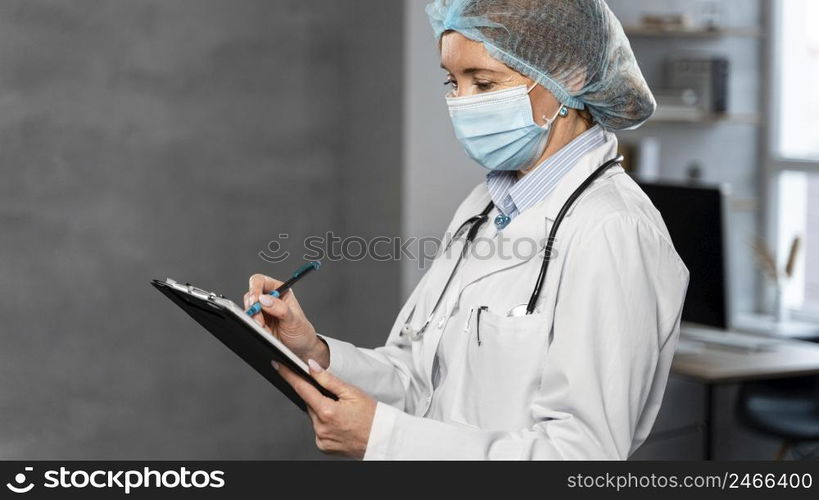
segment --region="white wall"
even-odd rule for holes
[[[406,69],[403,220],[404,236],[440,235],[460,201],[483,176],[483,171],[467,157],[454,137],[443,99],[443,72],[440,68],[435,41],[424,10],[427,0],[405,0],[406,45],[405,64]],[[746,207],[728,214],[728,241],[731,307],[736,312],[748,312],[756,308],[757,275],[748,242],[757,234],[758,216],[752,200],[757,196],[760,165],[758,160],[761,129],[754,125],[740,124],[696,125],[648,124],[641,129],[617,134],[622,142],[637,142],[646,137],[656,138],[660,144],[661,179],[683,180],[690,163],[697,162],[703,168],[705,183],[730,183],[736,206]],[[694,52],[725,54],[731,60],[730,95],[730,110],[735,113],[752,113],[760,111],[761,56],[764,39],[725,37],[705,40],[671,39],[631,39],[632,45],[648,82],[653,88],[659,86],[661,61],[670,54]],[[703,1],[608,0],[609,5],[624,25],[636,24],[644,12],[687,12],[695,22],[700,21]],[[729,27],[760,27],[762,14],[761,0],[721,0],[724,22]],[[403,261],[403,294],[408,294],[422,274],[416,262]]]
[[[405,236],[441,234],[462,197],[483,178],[482,169],[471,162],[453,136],[443,99],[443,73],[438,66],[437,49],[423,8],[427,0],[405,0],[406,44],[403,223]],[[644,137],[656,138],[660,144],[660,178],[683,180],[688,165],[694,160],[702,165],[705,182],[730,184],[737,199],[753,199],[757,194],[760,174],[759,146],[764,128],[742,124],[701,125],[648,124],[639,130],[617,134],[621,141],[637,141]],[[761,112],[761,90],[764,38],[717,38],[712,40],[634,39],[631,43],[650,86],[659,85],[660,63],[669,53],[694,49],[727,54],[731,60],[731,112]],[[657,433],[672,431],[666,435],[654,435],[634,458],[651,459],[664,458],[697,459],[701,450],[698,430],[679,432],[698,421],[702,411],[702,386],[672,376],[661,415],[655,426]],[[747,243],[757,230],[758,212],[748,208],[728,213],[732,305],[738,311],[754,309],[757,275]],[[718,418],[716,426],[717,459],[771,457],[777,443],[748,433],[733,420],[731,405],[735,386],[731,385],[717,392]],[[689,11],[696,22],[703,3],[698,0],[608,0],[611,7],[625,25],[636,23],[643,12]],[[722,0],[727,25],[733,27],[759,27],[762,23],[764,0]],[[405,297],[422,274],[414,262],[402,263]]]

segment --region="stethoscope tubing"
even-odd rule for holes
[[[535,310],[548,269],[556,237],[557,231],[566,215],[574,203],[592,183],[611,167],[618,165],[623,161],[623,157],[619,154],[617,157],[607,162],[594,171],[570,196],[564,204],[555,219],[549,234],[544,252],[543,262],[535,285],[526,309],[526,315],[532,314]]]
[[[584,181],[570,196],[561,208],[550,230],[544,251],[543,261],[532,293],[526,308],[526,315],[533,314],[541,294],[542,288],[548,269],[552,254],[557,232],[567,213],[574,203],[589,186],[604,173],[613,166],[618,165],[623,161],[623,157],[620,155],[602,165],[591,174]],[[412,338],[417,339],[422,336],[438,309],[455,276],[462,261],[482,226],[487,222],[489,214],[495,206],[491,201],[479,215],[472,217],[463,223],[454,234],[446,248],[449,249],[467,226],[471,225],[466,237],[465,244],[453,269],[424,324],[418,331],[412,332]],[[398,335],[403,335],[405,331],[411,331],[408,326],[409,322],[414,314],[416,305],[414,306],[407,319],[404,327]]]
[[[471,224],[471,225],[466,237],[466,241],[454,266],[441,292],[425,322],[415,335],[417,337],[425,331],[439,307],[455,276],[462,261],[466,255],[480,228],[488,219],[488,215],[494,207],[494,203],[490,202],[481,214],[472,217],[463,223],[454,234],[446,248],[449,249],[454,242],[459,238],[464,228]],[[414,313],[415,307],[410,314],[410,319]]]

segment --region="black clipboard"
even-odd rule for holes
[[[171,279],[164,280],[152,280],[152,285],[166,296],[226,346],[277,388],[302,410],[306,412],[306,404],[290,385],[285,381],[271,365],[272,360],[285,365],[313,385],[325,396],[337,400],[337,396],[320,385],[310,374],[307,365],[274,336],[266,331],[247,315],[242,308],[223,296],[203,290],[188,284],[181,284]]]

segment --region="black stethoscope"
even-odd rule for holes
[[[555,218],[546,243],[542,265],[536,282],[528,302],[514,307],[508,312],[507,316],[512,317],[531,315],[535,310],[548,269],[557,231],[569,209],[581,194],[598,178],[611,167],[618,165],[624,160],[619,154],[616,158],[608,161],[595,170],[571,195],[563,205]],[[407,335],[413,340],[418,340],[422,337],[435,315],[461,263],[482,226],[487,222],[490,213],[495,205],[491,201],[481,213],[468,219],[460,226],[446,246],[447,251],[454,242],[458,240],[468,228],[464,246],[448,279],[434,306],[420,329],[414,329],[409,325],[415,311],[415,305],[409,314],[399,335]]]

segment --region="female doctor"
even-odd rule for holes
[[[680,316],[689,274],[676,253],[658,211],[618,164],[615,130],[637,127],[653,113],[655,105],[620,24],[602,0],[437,0],[427,7],[451,90],[446,99],[456,134],[470,156],[490,172],[456,210],[448,229],[449,248],[436,259],[401,310],[384,347],[365,349],[316,333],[292,292],[277,300],[264,294],[282,283],[265,275],[252,276],[245,306],[261,300],[264,310],[254,318],[308,363],[314,377],[340,399],[328,399],[287,368],[273,365],[306,401],[320,450],[365,459],[627,459],[647,438],[660,406],[679,333]]]

